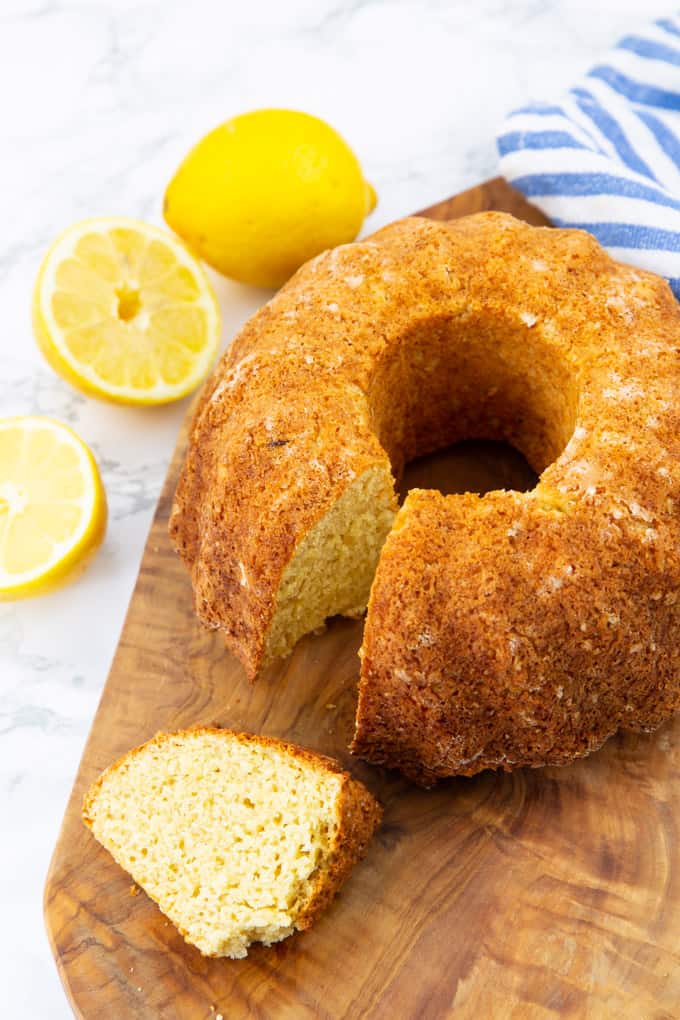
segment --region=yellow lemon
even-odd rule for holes
[[[220,334],[220,317],[215,295],[202,267],[180,241],[166,231],[139,221],[116,217],[91,219],[73,225],[53,243],[43,261],[36,283],[33,306],[34,329],[39,346],[54,370],[80,390],[104,399],[127,404],[161,404],[177,399],[192,391],[206,375],[217,353]]]
[[[228,277],[258,286],[277,287],[287,280],[300,265],[323,250],[355,239],[365,217],[376,205],[375,191],[364,179],[358,159],[340,135],[322,120],[304,113],[278,109],[265,109],[237,116],[209,133],[190,151],[167,188],[164,207],[165,220],[204,261]]]
[[[88,447],[71,429],[59,422],[45,417],[13,417],[0,419],[0,600],[11,600],[41,594],[62,584],[82,568],[103,539],[107,517],[106,500],[97,465]]]

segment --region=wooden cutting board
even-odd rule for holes
[[[325,634],[304,639],[291,657],[251,686],[216,634],[202,630],[192,614],[189,579],[167,538],[167,518],[187,436],[183,430],[163,489],[118,647],[84,753],[47,879],[45,901],[47,929],[63,983],[77,1015],[88,1020],[206,1020],[256,1017],[271,1020],[458,1018],[466,1020],[545,1020],[556,1017],[660,1020],[680,1017],[680,870],[677,851],[680,820],[680,722],[649,736],[619,736],[590,758],[565,769],[523,770],[448,781],[427,792],[350,757],[362,621],[332,620]],[[373,790],[385,807],[385,818],[366,860],[316,927],[271,949],[256,946],[245,961],[207,960],[187,944],[144,894],[133,895],[131,882],[79,822],[83,791],[105,766],[158,731],[214,721],[230,727],[279,736],[336,756]],[[532,474],[519,456],[494,444],[471,443],[411,466],[405,482],[455,491],[532,487]],[[546,220],[501,180],[494,180],[424,211],[440,220],[490,208],[510,211],[535,224]]]

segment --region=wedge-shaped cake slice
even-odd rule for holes
[[[251,942],[273,943],[313,924],[363,854],[382,813],[379,805],[362,784],[352,779],[335,761],[282,741],[214,728],[197,728],[157,736],[107,768],[85,797],[83,819],[97,839],[158,905],[184,936],[206,956],[244,957]]]

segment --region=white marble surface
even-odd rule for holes
[[[429,204],[497,172],[493,134],[506,110],[529,99],[554,97],[641,17],[667,14],[673,4],[624,0],[291,0],[193,0],[184,3],[167,0],[0,0],[0,88],[4,142],[0,162],[0,309],[0,414],[45,413],[70,422],[93,447],[102,469],[112,515],[105,544],[84,578],[55,596],[0,607],[0,976],[0,1014],[13,1020],[71,1016],[49,953],[41,915],[42,884],[69,790],[118,637],[157,496],[186,404],[155,411],[115,408],[82,397],[53,375],[34,348],[30,323],[30,291],[41,254],[56,232],[80,217],[120,213],[159,221],[163,188],[182,154],[203,132],[231,114],[266,104],[313,111],[333,123],[353,144],[381,198],[368,229]],[[225,319],[225,343],[238,325],[268,295],[221,281],[218,286]]]

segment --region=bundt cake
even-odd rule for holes
[[[380,807],[368,791],[332,760],[279,740],[199,726],[190,730],[161,734],[127,754],[103,773],[84,798],[83,819],[94,835],[175,924],[186,939],[207,956],[244,957],[253,940],[271,944],[310,926],[331,900],[365,850],[382,813]]]
[[[419,782],[490,767],[564,762],[597,746],[617,728],[652,729],[680,705],[680,502],[680,312],[664,280],[614,262],[586,232],[532,227],[501,213],[483,213],[446,224],[412,217],[312,260],[244,327],[202,393],[171,517],[171,534],[192,573],[197,613],[209,625],[220,628],[251,676],[332,614],[361,612],[386,538],[371,596],[363,649],[355,751],[372,761],[397,766]],[[444,496],[437,492],[411,491],[393,526],[395,482],[407,460],[470,436],[506,440],[521,450],[541,478],[533,491]]]

